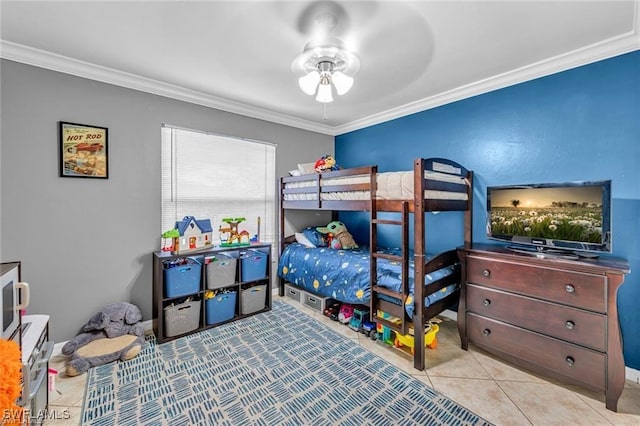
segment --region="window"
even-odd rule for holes
[[[238,227],[238,231],[247,230],[252,237],[259,233],[260,241],[271,243],[275,241],[275,145],[268,143],[229,137],[171,127],[162,126],[162,232],[173,229],[177,220],[181,220],[185,216],[193,216],[199,219],[210,219],[214,234],[214,244],[220,243],[217,231],[225,218],[246,218]]]

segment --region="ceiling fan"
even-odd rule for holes
[[[332,13],[322,13],[314,19],[315,34],[313,39],[306,44],[302,53],[297,56],[292,63],[292,71],[303,75],[297,80],[302,91],[311,96],[316,95],[316,101],[327,104],[333,101],[333,87],[338,95],[344,95],[352,88],[355,74],[360,70],[360,61],[357,55],[347,49],[343,41],[333,35],[338,20]]]

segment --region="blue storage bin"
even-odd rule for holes
[[[240,254],[241,270],[241,281],[245,282],[258,280],[266,278],[267,274],[267,265],[268,257],[267,253],[257,250],[248,250]]]
[[[188,259],[189,263],[182,265],[177,265],[165,264],[164,277],[165,297],[178,297],[196,293],[200,290],[200,284],[202,265],[197,261],[193,259]]]
[[[222,322],[230,320],[235,316],[236,301],[237,297],[237,292],[233,292],[221,293],[210,299],[206,300],[206,321],[208,325],[216,324]]]

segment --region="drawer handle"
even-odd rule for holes
[[[482,334],[486,337],[490,335],[491,334],[491,330],[487,329],[484,329],[482,332]]]
[[[568,355],[565,359],[566,363],[570,366],[573,366],[575,362],[575,359],[573,357],[569,356]]]
[[[574,329],[575,325],[575,323],[574,322],[569,320],[570,321],[566,321],[565,325],[567,329],[572,330]]]
[[[488,307],[491,303],[492,302],[488,299],[484,299],[483,301],[483,305],[486,307]]]
[[[565,291],[568,293],[573,293],[575,292],[575,288],[572,284],[569,284],[565,285]]]
[[[482,276],[487,277],[489,277],[491,274],[490,270],[486,269],[485,268],[482,272]]]

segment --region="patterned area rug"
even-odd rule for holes
[[[129,361],[112,363],[89,370],[81,425],[322,425],[489,425],[485,420],[436,392],[421,382],[288,304],[274,300],[273,310],[159,345],[152,336],[139,356]]]

